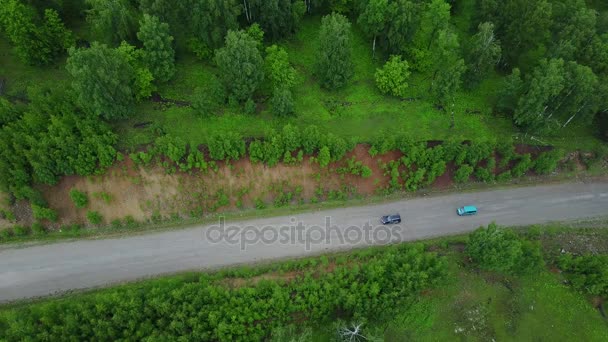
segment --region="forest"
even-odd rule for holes
[[[498,143],[508,144],[517,136],[558,146],[559,150],[540,159],[539,174],[550,173],[565,150],[606,148],[598,139],[608,137],[608,8],[601,0],[244,0],[50,0],[0,0],[0,39],[3,49],[0,70],[0,189],[14,200],[29,200],[36,218],[53,221],[57,217],[37,188],[39,184],[56,185],[64,175],[99,175],[127,157],[142,165],[155,160],[173,173],[203,170],[217,161],[230,161],[248,156],[251,161],[273,165],[301,160],[303,155],[314,156],[321,167],[339,160],[359,142],[373,145],[371,152],[399,149],[405,153],[427,140],[449,141],[434,157],[422,157],[420,167],[399,184],[408,191],[430,183],[445,170],[445,163],[457,161],[459,178],[466,180],[472,175],[481,180],[495,179],[490,155]],[[508,159],[521,166],[515,177],[535,167],[529,155]],[[470,158],[460,152],[461,147],[468,151],[470,140],[474,141]],[[295,127],[297,138],[288,139]]]

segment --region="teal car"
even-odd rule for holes
[[[474,206],[464,206],[457,209],[457,214],[460,216],[466,216],[473,215],[477,214],[477,208]]]

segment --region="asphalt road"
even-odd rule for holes
[[[608,215],[608,183],[571,183],[556,185],[529,187],[429,197],[368,206],[321,211],[282,217],[267,218],[226,224],[221,235],[219,227],[204,226],[115,239],[87,240],[41,245],[24,248],[5,248],[0,251],[0,301],[5,302],[22,298],[42,296],[73,289],[82,289],[167,273],[216,267],[279,258],[299,256],[350,247],[399,241],[415,240],[428,237],[466,232],[494,221],[501,225],[521,225]],[[400,225],[382,227],[378,224],[380,215],[399,212],[404,220]],[[476,216],[460,217],[455,214],[456,207],[469,204],[477,205],[479,212]],[[325,228],[328,219],[330,229]]]

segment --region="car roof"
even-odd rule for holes
[[[477,211],[477,208],[474,206],[465,206],[462,208],[466,211]]]

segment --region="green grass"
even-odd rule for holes
[[[383,57],[372,58],[371,44],[364,38],[362,33],[354,25],[352,38],[353,46],[352,52],[355,74],[347,86],[342,89],[330,91],[321,88],[315,76],[315,63],[318,43],[319,17],[308,17],[303,22],[301,28],[295,36],[286,41],[280,43],[289,53],[291,62],[299,73],[299,81],[294,90],[296,116],[288,119],[273,117],[266,102],[259,106],[260,112],[254,115],[242,115],[239,109],[227,109],[222,114],[210,119],[197,118],[188,107],[163,107],[148,103],[140,105],[135,116],[117,127],[121,138],[120,146],[124,148],[133,148],[152,141],[154,137],[152,130],[132,128],[135,123],[152,121],[163,128],[165,132],[182,137],[193,145],[204,144],[209,135],[228,130],[237,132],[245,136],[263,137],[269,129],[279,129],[288,122],[300,127],[313,124],[326,131],[345,137],[353,137],[361,141],[368,141],[387,131],[407,134],[418,140],[438,140],[453,136],[469,139],[484,139],[511,135],[513,128],[510,119],[491,117],[491,105],[496,91],[500,86],[501,78],[496,75],[487,80],[476,90],[458,93],[455,106],[456,126],[450,130],[450,117],[434,107],[428,96],[429,79],[424,75],[416,75],[412,77],[409,97],[418,98],[413,101],[405,101],[381,94],[375,85],[373,76],[376,69],[381,67]],[[189,101],[195,88],[203,86],[217,71],[209,62],[204,63],[183,55],[177,62],[177,73],[175,79],[158,89],[163,97]]]
[[[4,36],[0,34],[0,78],[7,80],[6,81],[4,93],[9,96],[15,96],[21,98],[25,97],[28,87],[34,85],[42,87],[61,87],[68,84],[68,74],[65,68],[65,63],[66,57],[63,57],[54,64],[46,67],[37,67],[24,64],[15,54],[12,47]]]

